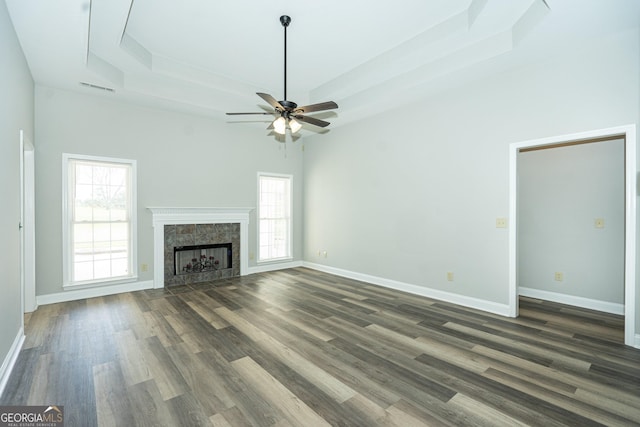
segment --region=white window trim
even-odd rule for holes
[[[292,235],[294,215],[293,210],[293,196],[294,182],[292,174],[284,174],[264,172],[257,172],[257,205],[256,213],[257,223],[256,227],[257,231],[257,238],[256,240],[257,248],[256,252],[257,256],[257,264],[263,264],[287,262],[293,260],[293,235]],[[264,260],[260,260],[260,220],[261,216],[260,211],[260,177],[265,177],[288,178],[290,186],[289,191],[289,211],[288,236],[289,240],[288,244],[289,250],[289,257],[272,258]]]
[[[62,228],[63,290],[90,288],[107,285],[114,285],[134,282],[138,280],[137,263],[137,160],[96,156],[62,153]],[[68,219],[70,214],[69,209],[69,160],[95,161],[99,162],[127,164],[131,166],[131,258],[131,276],[125,278],[111,279],[104,279],[75,283],[70,282],[71,275],[70,238],[69,222]]]

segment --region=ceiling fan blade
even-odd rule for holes
[[[277,100],[270,95],[265,93],[262,93],[258,92],[257,95],[259,96],[268,103],[275,109],[279,110],[284,111],[285,109]]]
[[[301,115],[293,115],[291,116],[300,121],[320,127],[325,127],[329,125],[330,124],[329,122],[314,118]]]
[[[275,113],[261,112],[240,112],[236,113],[224,113],[227,115],[272,115]]]
[[[295,109],[295,113],[305,113],[335,109],[339,107],[334,101],[329,101],[327,102],[320,103],[299,107]]]

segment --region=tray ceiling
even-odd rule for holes
[[[326,0],[321,2],[241,0],[226,2],[203,0],[5,0],[36,83],[227,120],[224,111],[254,111],[263,103],[254,92],[268,92],[281,100],[283,93],[283,32],[278,17],[284,13],[293,17],[288,32],[288,96],[300,104],[332,99],[340,105],[336,125],[402,105],[441,89],[540,58],[551,51],[573,46],[577,41],[592,40],[625,27],[637,26],[640,9],[638,0],[400,0],[393,2]]]

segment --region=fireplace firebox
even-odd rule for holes
[[[232,243],[207,244],[184,246],[178,246],[174,247],[174,275],[201,273],[204,272],[228,269],[232,268]]]

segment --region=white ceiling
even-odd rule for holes
[[[254,92],[263,91],[283,100],[283,29],[278,18],[285,13],[293,18],[288,30],[288,99],[302,104],[333,100],[341,106],[336,112],[319,114],[337,125],[414,101],[433,92],[477,78],[480,74],[496,72],[578,45],[585,46],[606,34],[637,26],[640,19],[640,0],[463,0],[397,0],[393,2],[373,2],[369,0],[326,0],[320,1],[260,0],[5,0],[36,83],[232,121],[224,111],[260,111],[265,104]],[[115,93],[82,86],[82,82],[113,89]]]

